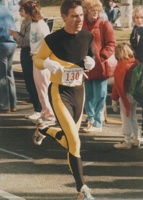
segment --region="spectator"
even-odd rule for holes
[[[0,4],[3,5],[8,8],[14,19],[16,27],[16,30],[19,31],[20,30],[20,26],[21,18],[19,12],[19,1],[21,0],[0,0]]]
[[[136,113],[137,107],[137,103],[129,93],[129,88],[130,84],[131,76],[130,70],[136,66],[140,62],[134,58],[134,54],[128,44],[122,43],[124,44],[119,44],[116,48],[115,55],[118,62],[114,75],[114,83],[112,91],[112,107],[115,112],[119,111],[118,110],[118,99],[120,103],[120,111],[122,122],[122,131],[124,135],[124,141],[116,144],[113,146],[117,149],[129,149],[133,146],[139,146],[140,141],[139,140],[139,130]],[[132,137],[132,133],[133,135],[133,140]]]
[[[47,36],[50,32],[46,22],[44,21],[42,16],[40,12],[40,8],[39,4],[32,1],[28,1],[28,2],[24,4],[24,6],[25,14],[30,16],[32,20],[30,32],[30,40],[31,54],[33,58],[37,53],[39,49],[43,38]],[[42,106],[42,110],[41,115],[43,120],[47,123],[47,122],[50,123],[51,121],[55,121],[55,117],[50,104],[49,102],[48,93],[48,87],[50,83],[50,72],[48,69],[40,70],[34,67],[33,68],[33,74],[35,83],[40,101]]]
[[[1,5],[0,6],[0,113],[9,113],[12,111],[16,111],[16,103],[17,99],[16,94],[16,90],[14,77],[12,69],[13,56],[16,48],[16,43],[13,38],[9,35],[9,31],[7,30],[11,29],[15,30],[16,29],[13,17],[12,16],[9,11],[5,6]]]
[[[120,8],[118,3],[114,0],[106,0],[105,9],[105,11],[108,17],[108,20],[113,24],[111,25],[116,26],[116,20],[119,18],[120,14]]]
[[[102,123],[104,111],[104,107],[107,94],[107,81],[102,75],[104,71],[105,68],[103,67],[106,60],[114,53],[115,49],[115,45],[116,45],[114,33],[111,23],[107,20],[105,21],[101,20],[100,15],[101,10],[102,12],[102,3],[98,0],[84,0],[83,3],[84,12],[85,14],[83,28],[88,30],[93,34],[94,38],[94,49],[96,56],[96,62],[95,66],[91,71],[87,73],[88,78],[85,81],[85,90],[86,94],[85,103],[85,111],[87,115],[86,124],[87,127],[83,129],[86,132],[102,132]]]
[[[48,68],[51,72],[51,83],[49,89],[49,98],[60,127],[40,125],[35,132],[33,136],[33,140],[35,144],[40,145],[43,139],[48,135],[54,138],[63,147],[68,151],[68,162],[72,173],[76,183],[76,187],[78,192],[77,199],[84,200],[94,200],[89,191],[89,189],[85,183],[83,178],[83,174],[81,158],[80,153],[80,140],[78,132],[81,124],[84,101],[83,69],[87,69],[89,70],[93,68],[95,64],[93,51],[92,46],[93,37],[90,32],[82,29],[83,21],[83,17],[82,0],[64,0],[61,5],[61,14],[63,19],[65,23],[64,27],[46,36],[38,53],[35,57],[34,62],[35,66],[40,69]]]
[[[143,6],[141,5],[139,6],[135,8],[134,8],[132,16],[134,24],[135,24],[131,33],[130,40],[131,45],[133,49],[135,52],[135,57],[141,62],[143,62],[143,57],[142,53],[143,49]]]
[[[29,93],[31,101],[33,105],[34,109],[34,113],[31,114],[25,117],[33,121],[36,121],[40,116],[41,118],[41,105],[38,96],[36,88],[34,81],[33,74],[33,63],[32,58],[30,54],[30,33],[31,19],[32,18],[27,15],[26,16],[23,8],[23,4],[24,3],[20,2],[20,15],[25,18],[24,19],[22,23],[20,32],[12,31],[10,33],[14,38],[17,42],[19,46],[21,49],[20,59],[23,72],[24,79],[26,84],[26,88]]]

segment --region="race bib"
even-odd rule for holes
[[[70,69],[64,69],[64,70],[62,74],[62,85],[71,86],[77,86],[82,84],[83,78],[83,73],[84,73],[82,68],[74,68]]]

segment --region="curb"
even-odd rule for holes
[[[12,67],[14,75],[19,76],[23,76],[22,67],[21,69],[21,64],[20,63],[18,64],[13,64]]]

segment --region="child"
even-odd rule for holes
[[[118,44],[115,50],[115,55],[118,62],[114,75],[114,83],[111,96],[112,100],[112,107],[115,112],[119,111],[118,110],[118,99],[120,103],[120,112],[123,125],[122,124],[122,129],[124,136],[124,141],[116,144],[115,143],[114,148],[119,149],[129,149],[133,146],[139,146],[139,135],[138,124],[136,114],[137,103],[129,93],[129,89],[131,76],[131,69],[135,67],[139,62],[139,61],[134,58],[134,54],[132,50],[128,44],[124,43],[120,44]],[[131,139],[132,137],[132,133],[133,135],[133,139]]]
[[[135,52],[135,57],[141,62],[143,62],[143,57],[142,53],[143,49],[143,6],[139,6],[135,8],[134,8],[132,16],[134,24],[135,24],[132,31],[130,38],[130,42],[132,47]]]
[[[31,54],[33,58],[35,54],[36,55],[40,47],[44,37],[48,35],[50,32],[46,22],[44,21],[42,16],[40,12],[40,7],[38,3],[34,3],[33,1],[29,1],[24,4],[25,15],[28,15],[32,20],[30,32],[30,40]],[[50,105],[48,97],[48,87],[50,83],[50,72],[48,69],[40,70],[34,67],[33,68],[33,74],[35,83],[39,98],[42,107],[42,111],[41,114],[42,118],[46,123],[50,123],[52,121],[56,121],[55,118],[54,114]]]

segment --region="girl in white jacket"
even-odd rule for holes
[[[31,56],[34,57],[37,53],[41,45],[43,38],[49,34],[50,33],[49,28],[47,24],[44,20],[40,12],[40,6],[36,3],[32,1],[29,1],[24,4],[24,6],[25,14],[31,16],[32,24],[31,22],[30,38]],[[47,122],[55,121],[55,117],[48,99],[48,87],[50,83],[50,72],[48,69],[40,70],[34,67],[33,68],[33,73],[34,79],[38,94],[40,102],[42,106],[42,110],[41,115],[43,120]]]

